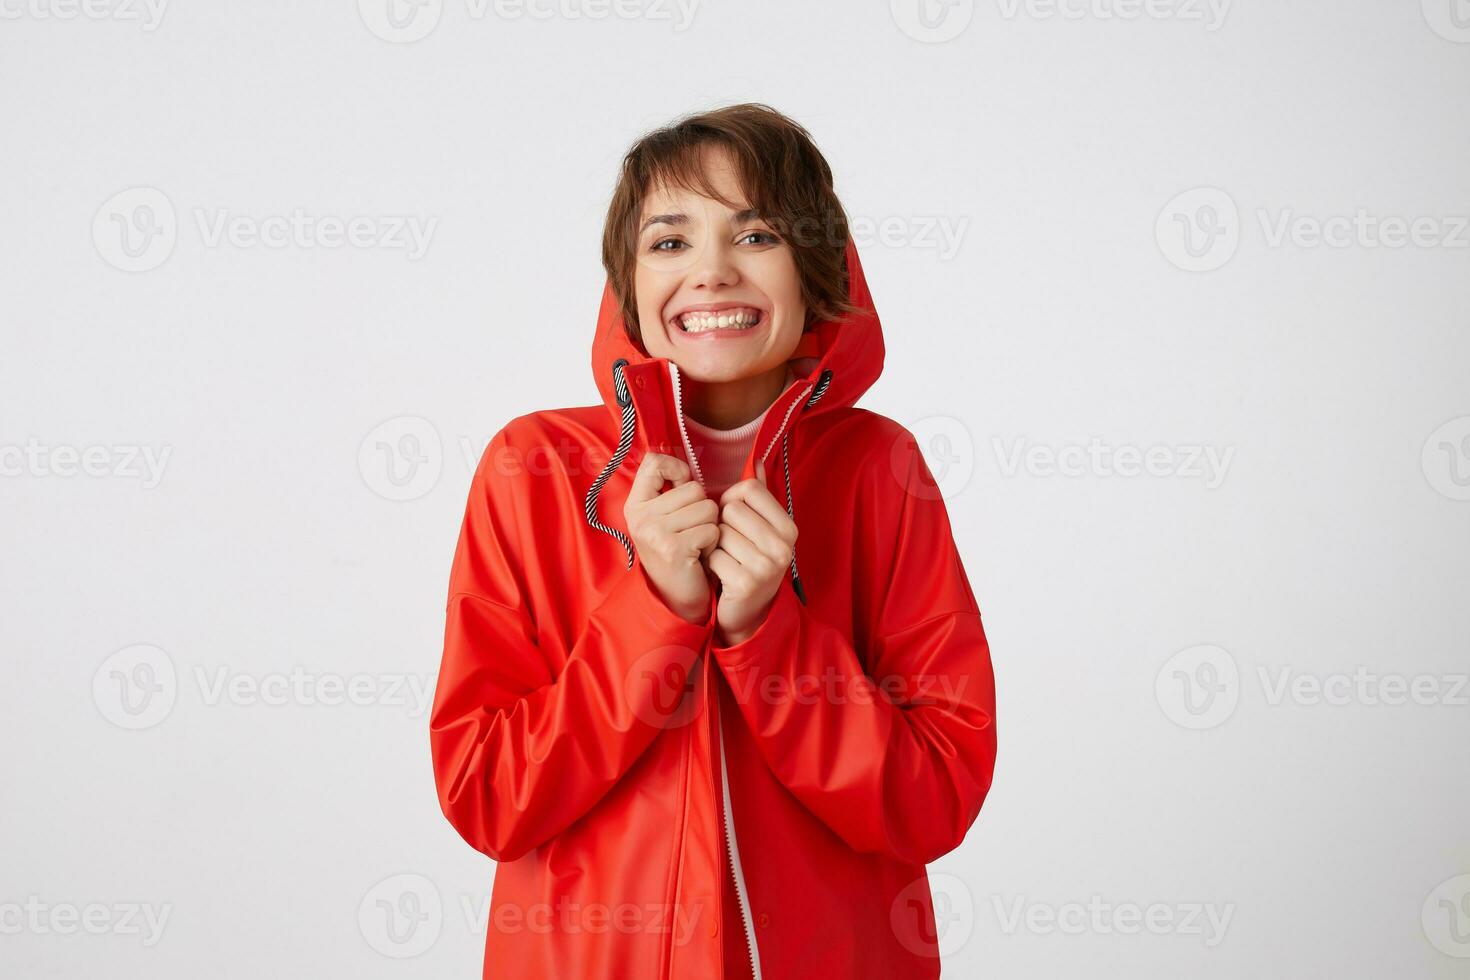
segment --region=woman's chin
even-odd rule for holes
[[[703,383],[723,383],[741,380],[758,373],[750,364],[745,363],[743,359],[734,360],[726,356],[701,356],[700,354],[681,351],[678,356],[669,358],[677,364],[682,378]]]

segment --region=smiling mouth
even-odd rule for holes
[[[754,308],[731,308],[717,311],[689,311],[674,318],[675,323],[681,331],[687,334],[697,334],[718,331],[742,331],[751,329],[761,324],[765,317],[764,311]]]

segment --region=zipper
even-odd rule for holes
[[[733,826],[733,812],[727,770],[723,723],[717,680],[710,691],[714,709],[720,753],[721,793],[721,812],[726,849],[739,907],[748,957],[754,980],[762,980],[758,947],[755,939],[748,895]],[[673,389],[674,401],[680,434],[693,475],[702,486],[706,485],[684,422],[682,407],[682,387],[678,365],[671,359],[667,362]],[[800,395],[789,404],[781,423],[759,459],[763,463],[772,452],[795,411],[809,395],[815,385],[807,384]]]
[[[754,980],[763,980],[749,907],[749,902],[733,826],[733,815],[727,771],[722,717],[719,705],[719,695],[716,689],[714,696],[715,709],[720,746],[720,764],[726,847],[745,936],[747,953]]]
[[[680,433],[688,460],[695,478],[703,487],[705,483],[699,467],[691,442],[684,424],[682,409],[682,389],[679,370],[677,366],[673,361],[669,359],[668,366],[672,382],[674,398]]]
[[[729,786],[725,763],[725,750],[722,717],[719,704],[718,679],[712,679],[711,697],[715,715],[720,755],[721,789],[721,818],[729,864],[734,881],[744,934],[746,949],[754,980],[762,980],[756,943],[748,905],[748,897],[733,831],[733,818]],[[678,367],[671,359],[668,364],[674,392],[674,399],[681,438],[695,479],[704,487],[704,481],[684,421],[682,409],[682,389]]]
[[[815,386],[808,383],[803,390],[800,395],[789,404],[780,426],[776,430],[764,453],[760,454],[760,463],[764,463],[774,449],[777,442],[781,437],[792,415],[799,405],[803,404]]]

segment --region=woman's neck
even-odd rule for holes
[[[790,370],[788,363],[783,362],[776,367],[762,374],[734,381],[706,383],[684,378],[681,385],[684,401],[683,410],[687,416],[704,425],[716,429],[734,429],[747,423],[761,415],[786,388]]]

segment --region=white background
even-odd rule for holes
[[[1470,8],[1461,0],[1331,3],[1075,0],[1064,10],[1007,0],[932,6],[927,29],[910,4],[703,2],[691,12],[638,0],[616,11],[427,1],[394,33],[381,1],[170,3],[159,18],[121,0],[0,0],[0,463],[0,626],[5,668],[0,690],[0,973],[8,977],[478,977],[493,863],[465,845],[438,811],[428,753],[427,706],[440,653],[447,574],[473,464],[490,435],[516,414],[597,401],[588,355],[601,287],[598,236],[619,157],[638,134],[689,110],[746,100],[769,103],[806,125],[834,167],[886,331],[887,370],[862,403],[924,437],[993,646],[1000,752],[993,793],[964,845],[932,866],[949,977],[1464,977],[1470,958],[1470,661],[1470,232],[1456,225],[1470,210]],[[331,248],[307,234],[268,246],[239,236],[298,210],[313,222],[366,219],[365,243]],[[396,245],[390,226],[407,217],[432,230],[420,254]],[[1116,472],[1155,446],[1154,473]],[[358,703],[331,704],[335,683],[360,685]],[[1157,935],[1126,916],[1156,904]],[[1049,452],[1082,463],[1064,474],[1045,465]],[[1397,682],[1432,694],[1396,705]],[[1313,221],[1347,234],[1314,244]],[[1314,679],[1343,697],[1312,699]]]

